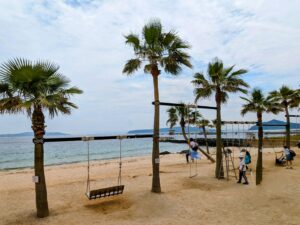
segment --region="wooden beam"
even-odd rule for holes
[[[161,102],[155,103],[157,102],[152,102],[152,105],[159,104],[159,105],[168,106],[175,106],[184,107],[195,108],[208,109],[212,109],[216,110],[218,108],[216,107],[211,106],[195,105],[191,105],[185,104],[175,103]]]

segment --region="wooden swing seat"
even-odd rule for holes
[[[86,193],[87,198],[90,200],[101,198],[108,197],[116,195],[118,195],[122,194],[124,189],[124,185],[117,185],[119,186],[114,186],[100,189],[92,190]]]

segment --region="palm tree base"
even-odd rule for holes
[[[156,193],[161,193],[161,188],[152,188],[151,192]]]

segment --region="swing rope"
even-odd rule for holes
[[[226,123],[225,125],[226,139],[226,147],[229,148],[229,144],[228,131],[228,126]]]
[[[190,125],[189,110],[189,106],[185,106],[186,114],[188,118],[187,123],[188,121],[188,138],[189,154],[191,158],[191,153],[190,138]],[[190,162],[190,166],[189,175],[191,178],[192,174],[191,176],[192,173],[192,166]]]
[[[119,170],[118,181],[118,185],[120,186],[122,182],[121,182],[122,166],[122,139],[120,136],[119,141]]]
[[[238,135],[238,142],[239,148],[239,152],[241,152],[241,143],[240,130],[240,126],[238,122],[238,133],[237,131]]]
[[[90,151],[89,140],[87,140],[87,154],[88,152],[87,157],[88,164],[87,169],[87,175],[88,173],[87,177],[87,180],[86,193],[89,193],[90,191]]]
[[[196,174],[194,175],[198,175],[198,159],[195,159],[196,167]],[[195,105],[194,110],[194,121],[196,121],[196,118],[197,108]],[[196,137],[197,137],[197,132],[195,135],[195,142],[198,144]]]
[[[189,149],[189,153],[192,161],[192,159],[192,152],[190,144],[190,136],[191,138],[190,129],[190,118],[191,120],[189,112],[190,110],[189,111],[190,106],[188,105],[186,106],[185,106],[184,110],[186,110],[186,114],[188,118],[187,123],[188,121],[188,137]],[[192,175],[192,163],[190,163],[189,175],[190,175],[189,177],[191,178],[197,176],[198,174],[197,159],[194,159],[193,160],[195,160],[196,172],[196,173]],[[194,114],[196,118],[196,106],[195,109]],[[196,141],[195,139],[194,141]]]
[[[121,181],[122,175],[122,139],[126,138],[126,136],[118,136],[117,139],[119,139],[119,169],[118,178],[117,180],[118,186],[111,187],[100,189],[98,189],[91,191],[90,188],[90,140],[94,140],[93,139],[92,137],[83,137],[82,140],[87,142],[87,164],[88,162],[87,171],[87,177],[86,194],[89,199],[94,199],[104,197],[106,197],[123,193],[124,185],[122,185],[122,179]]]

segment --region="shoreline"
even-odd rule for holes
[[[76,161],[72,162],[68,162],[53,164],[45,165],[44,168],[47,169],[45,168],[57,167],[66,166],[71,165],[69,166],[75,165],[73,166],[79,165],[79,166],[88,164],[87,163],[87,161]],[[90,160],[90,163],[94,163],[98,161],[99,165],[104,164],[113,163],[119,159],[118,157],[114,157],[116,158],[102,159],[98,159]],[[3,173],[8,172],[20,171],[25,170],[32,170],[35,168],[33,167],[22,167],[18,168],[14,168],[0,169],[0,173],[3,172]],[[127,160],[134,158],[142,158],[150,155],[142,155],[140,156],[130,156],[122,157],[122,161]],[[172,154],[178,154],[176,153],[169,153]]]
[[[43,166],[46,168],[56,167],[67,165],[76,165],[83,164],[83,165],[87,164],[87,160],[84,160],[80,161],[67,162],[59,163],[55,163]],[[111,157],[113,158],[99,159],[90,159],[90,162],[99,162],[99,164],[105,164],[110,163],[116,161],[118,161],[119,157]],[[24,167],[10,168],[0,169],[0,173],[10,172],[11,171],[32,170],[34,169],[33,165],[32,167]],[[122,156],[122,161],[132,159],[137,159],[151,156],[151,154],[140,154],[142,155],[134,156]],[[283,152],[281,147],[272,148],[268,147],[270,148],[264,148],[264,153],[279,153]],[[229,146],[228,148],[232,148],[234,150],[233,155],[234,157],[234,153],[239,151],[242,147],[233,146]],[[211,156],[215,156],[215,147],[210,147],[210,154]],[[251,151],[251,155],[256,155],[256,151],[254,150],[258,150],[254,147],[250,147]],[[170,155],[184,155],[177,152],[171,152]],[[199,146],[205,151],[206,151],[205,146]],[[203,159],[207,159],[206,158],[203,154]],[[165,155],[160,155],[161,158]]]

